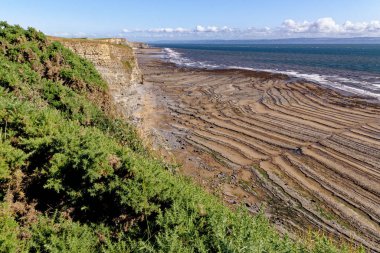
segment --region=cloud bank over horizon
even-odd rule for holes
[[[125,37],[134,40],[182,40],[207,39],[275,39],[301,37],[304,38],[314,38],[333,37],[337,38],[350,37],[380,37],[380,21],[376,20],[365,22],[358,22],[346,21],[340,24],[330,17],[325,17],[312,21],[296,21],[292,19],[286,19],[278,27],[262,27],[236,28],[225,26],[220,27],[210,25],[206,26],[202,25],[198,25],[193,28],[173,27],[163,27],[148,29],[134,29],[126,28],[117,33],[101,34],[93,34],[79,33],[75,34],[65,33],[57,33],[51,35],[67,37],[100,37],[104,36]]]

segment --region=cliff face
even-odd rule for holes
[[[111,93],[119,92],[121,88],[130,85],[134,83],[138,83],[142,81],[142,77],[134,56],[133,51],[128,42],[124,39],[106,39],[96,40],[74,39],[62,39],[59,41],[79,55],[91,61],[109,85]]]
[[[142,82],[142,75],[137,63],[132,47],[142,47],[142,45],[129,42],[127,40],[118,38],[112,39],[98,39],[94,40],[84,39],[74,39],[50,38],[60,42],[77,54],[91,61],[104,79],[108,84],[110,92],[115,102],[118,106],[122,113],[133,121],[138,121],[135,116],[135,112],[138,108],[138,104],[139,96],[135,94]]]

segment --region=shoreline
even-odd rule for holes
[[[143,95],[139,116],[142,120],[139,125],[152,144],[153,149],[169,162],[175,161],[183,166],[178,173],[190,177],[211,192],[222,198],[227,205],[234,206],[244,205],[251,213],[256,213],[262,208],[279,231],[300,234],[308,227],[322,230],[336,236],[362,243],[375,250],[380,244],[380,214],[375,208],[380,202],[379,191],[380,179],[375,173],[380,167],[380,129],[380,106],[368,102],[366,98],[344,96],[338,92],[309,82],[292,81],[286,76],[240,70],[211,70],[183,68],[154,57],[158,49],[138,49],[136,54],[140,68],[144,76]]]
[[[338,83],[333,84],[333,82],[328,80],[320,81],[305,76],[312,76],[316,74],[304,74],[300,73],[292,74],[293,71],[283,71],[268,69],[257,69],[249,67],[231,66],[216,66],[218,65],[208,67],[198,66],[191,66],[185,63],[183,64],[176,63],[169,58],[171,57],[166,57],[164,61],[175,64],[179,68],[184,68],[204,70],[206,71],[213,70],[237,70],[248,71],[256,73],[260,75],[260,73],[269,73],[275,77],[276,75],[281,76],[285,76],[289,79],[296,81],[313,83],[325,88],[340,92],[342,95],[346,96],[362,98],[366,98],[369,102],[374,103],[380,104],[380,94],[375,95],[366,90],[348,86]],[[169,49],[178,54],[173,48],[150,47],[152,49],[156,49],[160,50],[161,56],[165,55],[165,49]],[[319,74],[316,75],[320,76]]]

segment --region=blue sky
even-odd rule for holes
[[[136,40],[175,39],[211,39],[215,38],[242,39],[296,37],[324,37],[380,36],[380,0],[249,0],[149,0],[131,0],[127,1],[105,0],[68,0],[64,1],[46,0],[1,0],[0,19],[5,20],[12,24],[19,24],[23,26],[33,26],[51,35],[90,37],[115,36],[128,37]]]

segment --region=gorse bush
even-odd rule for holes
[[[339,252],[345,249],[336,247],[330,240],[324,238],[311,245],[292,241],[278,235],[262,214],[252,218],[243,209],[233,212],[222,205],[220,201],[206,193],[187,179],[172,174],[167,165],[151,156],[143,147],[134,129],[117,116],[109,97],[106,85],[91,63],[77,56],[57,42],[49,42],[43,34],[31,28],[26,30],[0,22],[0,199],[0,252]]]

